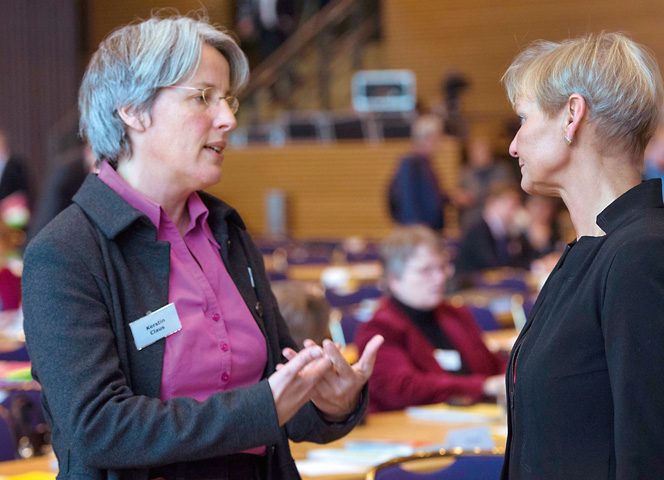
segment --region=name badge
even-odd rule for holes
[[[444,370],[451,371],[460,371],[462,364],[460,355],[458,351],[454,350],[447,350],[437,349],[434,351],[434,355],[438,363]]]
[[[140,350],[152,344],[158,340],[166,337],[178,331],[182,328],[174,303],[170,303],[156,311],[149,314],[131,323],[130,326],[135,342],[136,348]]]

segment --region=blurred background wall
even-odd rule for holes
[[[581,2],[572,0],[384,0],[380,2],[380,33],[364,48],[362,68],[381,69],[409,69],[416,73],[419,105],[424,111],[441,100],[441,79],[450,72],[457,72],[469,82],[459,105],[468,123],[469,135],[489,136],[503,154],[510,139],[506,126],[514,117],[499,80],[515,54],[533,39],[557,40],[599,30],[622,30],[654,51],[661,64],[664,60],[664,4],[658,0],[593,0]],[[39,195],[46,174],[57,152],[66,149],[76,129],[76,93],[85,64],[101,39],[117,26],[148,16],[154,8],[171,7],[183,12],[204,7],[213,21],[233,28],[236,20],[237,3],[229,0],[0,0],[0,126],[9,132],[15,151],[29,160],[29,173],[35,196]],[[353,141],[288,143],[280,147],[262,145],[228,148],[223,182],[212,191],[240,209],[251,230],[260,234],[265,223],[264,194],[269,189],[281,189],[287,197],[290,234],[296,237],[315,237],[357,235],[381,238],[391,226],[385,210],[385,188],[400,153],[407,152],[408,143],[405,139],[380,142]],[[330,108],[338,113],[351,112],[349,83],[353,67],[342,50],[340,72],[332,72]],[[259,103],[259,110],[278,118],[280,109],[308,110],[321,108],[305,102],[319,99],[318,87],[303,79],[296,85],[294,101],[288,106]],[[443,173],[443,183],[453,185],[460,160],[460,142],[451,139],[441,153],[437,166]],[[303,53],[299,73],[317,60]],[[241,123],[257,121],[246,114],[245,102],[241,108]]]

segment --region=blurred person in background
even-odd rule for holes
[[[245,56],[231,37],[199,18],[158,16],[116,30],[103,41],[87,67],[79,94],[82,132],[100,163],[99,174],[89,174],[70,205],[33,239],[26,250],[23,282],[24,326],[33,375],[39,383],[61,478],[190,479],[300,479],[289,449],[289,440],[325,443],[343,436],[359,422],[367,405],[366,385],[381,338],[374,339],[360,361],[351,367],[331,341],[298,352],[278,309],[259,252],[234,208],[202,191],[220,181],[228,133],[236,126],[237,93],[249,79]]]
[[[505,358],[488,350],[483,341],[481,332],[468,307],[455,307],[444,300],[445,284],[452,270],[441,247],[441,240],[435,232],[423,226],[399,227],[382,243],[381,262],[384,268],[383,281],[387,294],[380,302],[372,319],[359,328],[355,340],[360,351],[367,346],[374,335],[382,335],[386,341],[377,354],[374,372],[370,384],[370,410],[375,411],[398,410],[409,406],[444,402],[460,404],[469,404],[504,394]]]
[[[664,127],[660,127],[650,141],[645,152],[645,168],[643,176],[644,180],[658,178],[664,182]],[[664,193],[664,186],[663,188],[663,195]]]
[[[330,339],[329,325],[330,305],[321,293],[316,293],[310,286],[297,282],[282,281],[273,283],[272,290],[277,300],[280,312],[286,323],[293,339],[298,346],[298,350],[304,348],[305,339],[309,339],[320,345],[326,339]]]
[[[524,255],[527,261],[532,261],[553,253],[561,254],[564,249],[564,245],[574,238],[564,239],[564,233],[559,221],[560,199],[539,195],[526,195],[521,216],[517,218],[518,228],[524,240]]]
[[[509,267],[528,268],[528,259],[524,257],[523,240],[515,231],[515,223],[522,210],[521,193],[515,185],[507,183],[497,182],[490,185],[481,217],[464,233],[455,262],[456,271],[458,275],[503,267]]]
[[[441,231],[445,224],[444,209],[448,199],[435,172],[432,162],[440,150],[442,139],[442,122],[434,115],[425,115],[418,118],[412,129],[412,135],[413,151],[402,157],[399,161],[398,167],[389,187],[388,194],[388,206],[391,217],[398,223],[402,225],[423,224],[436,231]]]
[[[73,153],[73,158],[70,154],[56,160],[56,165],[48,177],[45,190],[35,210],[34,218],[30,224],[29,232],[29,239],[33,238],[39,231],[59,213],[71,204],[73,196],[78,190],[89,173],[96,172],[96,159],[89,144],[76,148]]]
[[[561,197],[569,211],[576,233],[546,282],[513,348],[506,377],[508,392],[508,440],[502,479],[617,479],[664,478],[662,435],[664,428],[664,390],[660,382],[664,374],[664,211],[661,180],[641,181],[645,147],[658,126],[663,96],[662,77],[652,53],[621,34],[601,33],[557,42],[535,41],[517,56],[503,78],[511,102],[522,123],[510,146],[510,154],[517,159],[522,173],[521,186],[528,193]]]
[[[498,161],[493,153],[491,144],[486,138],[476,137],[469,142],[467,152],[467,164],[463,167],[459,177],[458,185],[453,196],[453,202],[459,209],[459,221],[461,228],[464,232],[480,220],[490,185],[498,182],[507,183],[516,181],[509,167],[502,160]]]
[[[23,160],[16,155],[12,154],[9,136],[6,131],[0,129],[0,200],[5,198],[14,193],[19,193],[24,195],[29,205],[29,192],[27,179]]]

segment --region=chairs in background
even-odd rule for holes
[[[326,289],[325,296],[327,300],[333,309],[330,327],[333,335],[333,339],[344,345],[353,342],[355,334],[361,323],[368,320],[373,312],[375,300],[382,296],[381,290],[376,286],[364,286],[352,292],[347,293],[332,289]]]
[[[493,312],[488,308],[475,305],[468,305],[468,307],[471,311],[476,322],[480,328],[484,331],[491,331],[500,329],[501,327],[496,318]]]
[[[21,342],[17,342],[15,348],[11,348],[0,352],[0,361],[19,361],[23,362],[30,361],[25,344]]]
[[[399,457],[383,463],[373,468],[367,474],[364,480],[499,480],[503,463],[503,453],[498,451],[487,451],[465,452],[455,449],[451,451],[442,450],[434,452],[424,452],[405,457]],[[413,471],[403,468],[408,465],[417,468],[417,464],[437,458],[449,458],[454,460],[452,463],[432,471]]]
[[[325,292],[325,297],[333,308],[347,307],[359,304],[364,300],[378,298],[382,296],[381,290],[375,286],[364,286],[352,292],[346,293],[331,289],[327,289]]]

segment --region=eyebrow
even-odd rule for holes
[[[232,92],[231,91],[230,87],[225,91],[217,87],[217,86],[206,81],[202,81],[194,85],[198,88],[204,89],[207,88],[214,88],[218,90],[224,95],[228,95]]]

